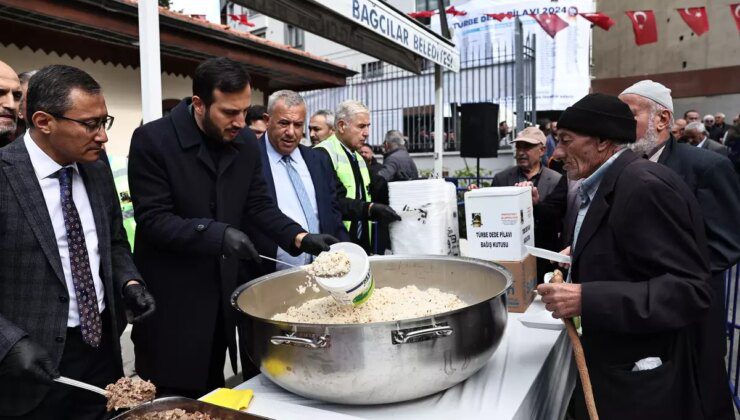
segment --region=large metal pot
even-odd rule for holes
[[[455,385],[469,377],[485,365],[497,347],[505,330],[507,319],[505,294],[512,281],[510,273],[500,265],[480,260],[441,256],[385,256],[371,258],[371,269],[377,287],[415,285],[421,289],[433,287],[456,294],[470,306],[429,317],[389,322],[344,325],[288,323],[269,320],[273,315],[311,299],[326,296],[326,292],[298,294],[295,289],[305,281],[305,272],[299,269],[286,270],[262,277],[237,289],[232,296],[232,305],[246,316],[243,322],[248,343],[247,351],[250,357],[266,376],[285,389],[308,398],[343,404],[379,404],[410,400],[435,393]]]

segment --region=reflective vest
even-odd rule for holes
[[[346,197],[352,199],[356,198],[356,188],[355,179],[351,164],[343,146],[336,136],[332,135],[314,147],[326,149],[332,162],[335,171],[340,181],[346,189]],[[359,166],[363,184],[366,199],[367,203],[371,201],[369,190],[370,178],[370,174],[365,162],[359,153],[353,152]],[[345,226],[349,231],[350,225],[350,221],[344,221]]]

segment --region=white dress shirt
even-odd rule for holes
[[[62,167],[44,152],[34,141],[30,135],[30,131],[25,131],[24,140],[36,176],[40,185],[52,224],[61,260],[69,297],[69,308],[67,326],[72,327],[79,326],[79,313],[72,275],[69,250],[61,203],[59,179],[55,175]],[[103,283],[100,277],[100,256],[95,222],[85,186],[76,163],[67,166],[73,167],[72,196],[81,220],[84,235],[100,313],[105,308]]]
[[[704,136],[703,140],[695,146],[699,148],[703,147],[704,143],[706,142],[708,137],[706,136]]]
[[[276,150],[270,142],[265,132],[266,148],[276,192],[278,206],[283,213],[299,224],[304,230],[308,231],[308,224],[301,205],[288,174],[286,166],[281,162],[283,155]],[[311,175],[299,149],[297,147],[290,155],[293,161],[293,166],[299,174],[311,204],[312,208],[318,220],[317,203],[315,189]],[[306,254],[301,254],[295,258],[278,246],[276,259],[293,265],[303,265],[306,261]],[[286,265],[277,263],[275,269],[280,270],[290,267]]]

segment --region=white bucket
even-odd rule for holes
[[[330,252],[344,251],[350,260],[350,270],[345,276],[328,278],[316,277],[315,280],[322,288],[328,291],[335,300],[344,305],[353,305],[358,306],[365,302],[372,295],[374,288],[374,283],[370,268],[369,259],[363,248],[351,242],[342,242],[330,246]]]

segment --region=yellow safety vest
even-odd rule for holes
[[[129,190],[128,179],[128,170],[127,166],[128,158],[108,155],[116,189],[118,193],[122,214],[124,228],[132,250],[134,246],[134,237],[136,224],[134,218],[134,212]]]
[[[355,179],[351,164],[343,146],[335,134],[316,145],[316,148],[324,148],[328,153],[330,157],[335,171],[340,181],[344,186],[346,190],[346,197],[352,199],[356,199],[356,188]],[[365,162],[359,153],[353,152],[359,166],[363,184],[366,199],[367,203],[371,201],[369,190],[370,178],[370,174]],[[349,231],[350,225],[350,221],[344,221],[345,226]]]

